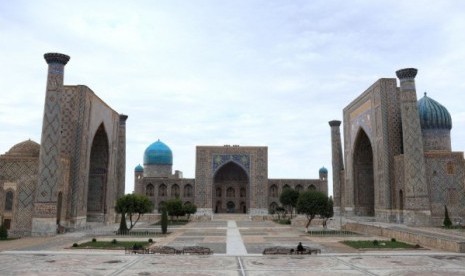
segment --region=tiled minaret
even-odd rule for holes
[[[37,188],[35,192],[34,211],[32,223],[32,235],[52,235],[56,234],[57,225],[57,190],[62,173],[61,168],[61,157],[60,150],[62,130],[61,121],[61,95],[63,91],[64,71],[64,67],[71,58],[67,55],[56,53],[46,53],[44,57],[48,65],[48,71],[44,112],[40,148],[39,175]]]
[[[430,215],[429,199],[426,179],[424,154],[422,136],[418,109],[417,108],[417,99],[414,79],[417,73],[417,69],[411,68],[399,70],[395,73],[400,81],[401,117],[402,123],[402,127],[404,166],[405,207],[404,216],[404,220],[406,224],[415,225],[423,225],[429,223]]]
[[[343,169],[343,158],[341,138],[340,129],[341,121],[335,120],[329,122],[331,129],[331,140],[332,154],[333,188],[333,192],[334,206],[336,210],[342,211],[342,204],[341,199],[342,201],[341,190],[341,172]]]

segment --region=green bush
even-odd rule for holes
[[[77,243],[73,243],[72,247],[78,247],[78,244]]]
[[[379,245],[379,241],[377,240],[373,240],[373,244],[374,246],[378,246]]]
[[[117,242],[116,238],[115,240],[114,238],[111,242],[112,244],[116,244]]]
[[[148,241],[149,243],[153,243],[153,239],[151,238],[149,238]]]
[[[96,238],[93,238],[92,241],[93,243],[97,242]]]
[[[3,223],[0,226],[0,240],[7,240],[8,238],[8,231],[6,227],[5,227]]]
[[[391,242],[396,242],[396,239],[395,238],[391,238]]]

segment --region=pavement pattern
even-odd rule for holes
[[[172,233],[165,238],[155,237],[156,245],[167,245],[179,248],[192,245],[200,245],[212,248],[216,254],[207,256],[185,255],[144,255],[126,254],[121,250],[83,250],[69,249],[73,242],[89,241],[96,233],[79,232],[44,238],[24,238],[16,240],[0,242],[0,275],[218,275],[393,275],[465,275],[465,254],[443,252],[429,249],[419,250],[362,251],[343,245],[338,241],[352,239],[357,240],[366,239],[371,240],[384,238],[352,235],[333,237],[310,236],[301,229],[285,225],[279,225],[269,221],[254,222],[245,220],[229,220],[192,222],[184,226],[170,229]],[[264,248],[272,246],[286,246],[295,247],[300,242],[307,246],[321,249],[322,254],[305,256],[266,256],[260,255]],[[110,235],[96,239],[113,239]]]

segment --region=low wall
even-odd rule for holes
[[[355,223],[348,223],[343,225],[342,229],[346,230],[370,235],[386,237],[391,238],[408,243],[415,244],[419,244],[420,246],[434,248],[442,250],[460,253],[465,253],[465,242],[446,238],[446,237],[437,236],[433,234],[422,233],[400,229],[395,229],[383,228],[379,226],[370,225]]]

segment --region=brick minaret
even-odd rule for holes
[[[40,148],[39,175],[37,188],[35,192],[34,211],[32,223],[32,235],[52,235],[56,234],[57,202],[57,189],[62,176],[60,147],[61,143],[62,128],[61,121],[61,95],[63,91],[64,67],[71,58],[67,55],[56,53],[48,53],[43,56],[48,64],[48,70],[44,111]]]
[[[120,114],[119,119],[119,125],[118,160],[118,172],[117,170],[118,183],[117,198],[122,197],[125,193],[125,175],[126,165],[125,167],[126,161],[126,120],[128,119],[128,115]]]
[[[342,211],[342,207],[341,182],[341,172],[344,168],[343,162],[342,147],[340,129],[341,121],[335,120],[329,122],[331,129],[331,139],[332,155],[333,187],[333,192],[334,206],[336,209],[341,207],[340,211]]]
[[[399,70],[395,73],[400,81],[401,116],[402,124],[404,167],[405,206],[404,220],[407,224],[416,225],[429,224],[430,212],[428,193],[425,170],[425,164],[421,129],[419,115],[417,107],[417,101],[415,83],[414,79],[417,73],[417,69],[411,68]]]

